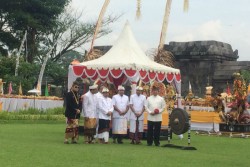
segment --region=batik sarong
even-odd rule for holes
[[[78,131],[79,126],[78,121],[78,119],[71,119],[67,118],[67,124],[65,132],[65,139],[69,139],[69,138],[73,139],[78,140],[79,136]]]
[[[94,136],[96,133],[96,129],[97,123],[96,118],[84,118],[84,136]]]

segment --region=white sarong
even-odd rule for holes
[[[125,118],[113,118],[112,121],[112,134],[127,134],[127,119]]]
[[[136,129],[136,120],[130,120],[130,131],[131,133],[135,133]],[[138,132],[143,132],[144,127],[143,129],[144,126],[143,123],[143,120],[139,120]]]

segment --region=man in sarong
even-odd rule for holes
[[[122,86],[118,86],[118,94],[114,95],[112,99],[113,104],[114,108],[112,123],[112,127],[113,143],[116,143],[116,139],[118,144],[123,144],[122,139],[127,133],[127,114],[129,107],[129,100],[128,96],[124,95],[125,88]]]
[[[113,104],[111,98],[107,97],[109,96],[109,91],[107,88],[103,88],[102,91],[103,96],[99,99],[98,104],[99,123],[98,132],[99,143],[108,144],[109,136],[110,124],[111,116],[113,112],[114,109]]]
[[[142,143],[139,141],[142,139],[143,131],[143,127],[144,113],[146,98],[144,95],[142,95],[143,88],[138,86],[136,89],[136,94],[131,95],[130,100],[130,107],[131,111],[130,116],[130,131],[129,136],[131,140],[131,144],[138,144]]]
[[[155,145],[155,146],[159,146],[160,144],[159,140],[160,136],[161,125],[162,121],[162,112],[165,110],[166,104],[164,99],[158,95],[159,93],[159,91],[157,87],[153,87],[151,96],[147,98],[145,108],[148,113],[148,121],[147,142],[148,146],[152,146],[153,140]]]
[[[82,108],[82,103],[81,105],[80,99],[78,94],[79,86],[77,82],[74,82],[71,87],[70,92],[67,92],[65,99],[66,105],[65,116],[67,120],[67,126],[65,132],[65,138],[64,142],[65,144],[69,144],[69,141],[68,141],[71,137],[71,143],[76,144],[79,137],[78,133],[78,129],[79,125],[78,124],[78,120],[80,117],[80,112]]]
[[[84,95],[83,99],[83,106],[84,124],[84,133],[85,143],[87,144],[94,143],[94,136],[96,133],[97,119],[97,105],[98,101],[96,96],[97,90],[98,85],[93,85],[89,87],[89,91]]]

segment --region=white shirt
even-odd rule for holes
[[[102,96],[102,97],[99,98],[98,105],[98,109],[99,119],[111,120],[111,116],[108,116],[107,113],[109,112],[113,112],[114,108],[113,105],[111,98]]]
[[[98,99],[103,97],[102,93],[98,92],[95,94]]]
[[[151,121],[155,122],[160,121],[162,121],[162,113],[164,110],[166,106],[166,104],[163,98],[158,95],[156,96],[151,95],[151,96],[147,98],[145,108],[148,113],[148,120]],[[149,113],[154,113],[154,110],[157,109],[159,110],[159,114],[152,115]]]
[[[140,95],[138,96],[137,94],[133,94],[132,96],[131,94],[130,100],[130,104],[132,104],[132,106],[135,111],[135,113],[141,113],[144,106],[145,106],[146,102],[146,97],[144,95]],[[131,109],[130,118],[131,120],[135,120],[137,119],[134,113],[133,113]],[[144,114],[142,114],[138,119],[139,120],[143,120],[144,118]]]
[[[97,101],[99,102],[97,102],[98,104],[101,99],[102,97],[103,99],[103,97],[102,93],[98,92],[94,95],[97,97]],[[99,116],[99,111],[98,106],[100,105],[97,105],[97,119]]]
[[[84,93],[83,104],[83,111],[84,117],[94,118],[98,118],[97,111],[97,106],[98,100],[95,94],[92,94],[89,90],[85,95]]]
[[[115,95],[114,95],[112,99],[113,105],[117,107],[121,112],[125,112],[127,108],[128,104],[129,106],[129,101],[128,96],[124,95],[122,96],[118,94],[117,94]],[[113,118],[127,118],[127,114],[121,116],[115,109],[113,113]]]

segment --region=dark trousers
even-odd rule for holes
[[[160,144],[159,140],[160,136],[161,125],[161,121],[157,122],[148,121],[147,138],[147,143],[148,145],[152,145],[153,142],[153,140],[155,145],[159,145]]]
[[[120,134],[113,134],[113,139],[115,142],[116,138],[118,143],[122,142],[122,138],[123,140],[124,135]]]

